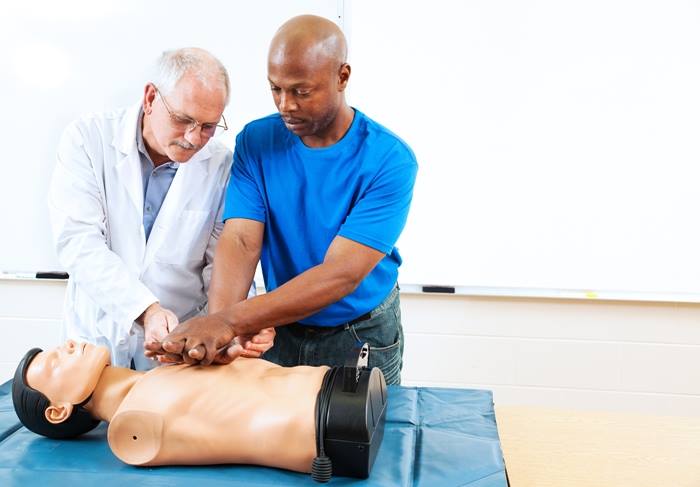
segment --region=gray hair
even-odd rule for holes
[[[183,48],[163,52],[156,65],[152,81],[162,93],[169,94],[185,74],[192,74],[208,88],[212,79],[220,81],[225,89],[225,104],[228,105],[230,89],[230,80],[226,69],[222,63],[210,53],[203,49],[197,48]]]

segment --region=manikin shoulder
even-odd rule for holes
[[[152,393],[152,389],[161,390],[168,390],[167,383],[162,380],[177,370],[181,370],[184,366],[174,366],[170,368],[157,368],[144,373],[130,390],[111,419],[108,428],[108,442],[111,449],[116,456],[125,463],[133,465],[151,465],[155,462],[163,448],[165,423],[168,410],[154,407],[154,397]],[[155,397],[160,398],[163,394]]]
[[[108,432],[108,442],[111,449],[116,456],[125,463],[132,465],[148,465],[155,461],[161,449],[163,434],[164,421],[161,414],[148,411],[130,410],[116,413],[109,425]]]

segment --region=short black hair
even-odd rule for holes
[[[62,439],[73,438],[88,432],[96,427],[101,422],[92,417],[89,412],[82,407],[90,398],[75,406],[70,417],[61,423],[55,424],[48,421],[45,416],[45,411],[50,405],[50,401],[45,395],[29,386],[26,382],[26,372],[29,365],[36,355],[42,351],[40,348],[33,348],[27,352],[20,362],[15,372],[12,387],[12,395],[15,412],[24,426],[35,433],[54,439]]]

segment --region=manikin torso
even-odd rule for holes
[[[116,456],[128,464],[149,465],[240,463],[262,465],[308,472],[315,454],[315,402],[327,367],[280,367],[264,360],[239,358],[228,365],[210,367],[175,365],[159,367],[142,375],[127,394],[111,419],[108,432],[109,445]]]

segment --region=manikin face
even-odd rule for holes
[[[198,77],[186,74],[170,92],[163,92],[153,84],[148,84],[145,89],[143,105],[145,116],[149,118],[151,136],[145,140],[151,151],[151,155],[155,163],[167,161],[186,162],[207,143],[212,136],[202,129],[202,125],[215,125],[220,123],[225,105],[225,88],[218,82],[203,83]],[[199,122],[193,129],[188,122]]]
[[[54,404],[64,404],[71,405],[80,404],[92,394],[104,369],[110,363],[110,356],[107,348],[100,346],[68,340],[65,344],[54,349],[38,353],[31,362],[26,373],[26,381],[29,386],[42,393]]]

